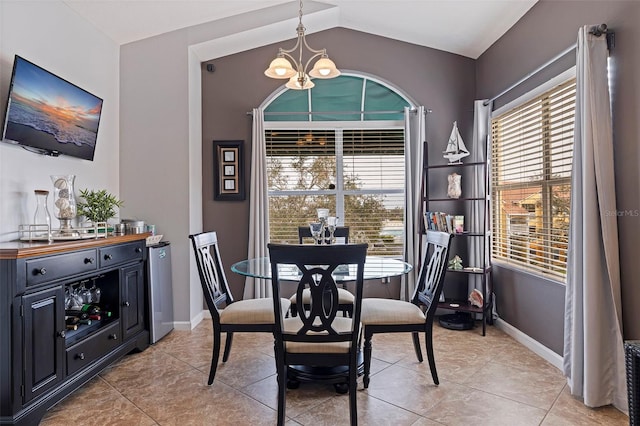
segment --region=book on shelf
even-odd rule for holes
[[[446,213],[428,211],[423,215],[425,230],[431,230],[452,233],[460,233],[464,232],[464,215],[453,215]]]
[[[462,215],[455,215],[453,219],[453,226],[454,232],[459,233],[463,233],[464,231],[464,216]]]

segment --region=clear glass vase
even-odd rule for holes
[[[71,222],[76,216],[77,211],[74,190],[74,185],[75,175],[50,175],[54,188],[54,196],[53,200],[54,204],[54,216],[60,221],[60,233],[65,235],[74,234],[75,232],[72,227]]]

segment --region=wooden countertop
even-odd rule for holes
[[[0,259],[14,259],[46,255],[88,248],[100,247],[115,244],[143,240],[152,234],[148,233],[142,233],[140,234],[132,234],[120,236],[110,236],[91,239],[73,240],[48,242],[22,241],[19,240],[0,243]]]

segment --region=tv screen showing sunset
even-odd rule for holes
[[[80,88],[17,56],[8,107],[5,134],[5,138],[38,148],[81,157],[87,159],[92,159],[95,146],[102,105],[101,99]]]

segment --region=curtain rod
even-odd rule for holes
[[[483,102],[483,105],[486,106],[490,103],[501,97],[533,76],[572,51],[576,49],[577,44],[573,44],[548,61],[543,64],[513,84],[508,87],[498,94],[490,99]],[[608,31],[606,23],[600,25],[591,27],[589,33],[597,36],[598,37],[606,33],[607,41],[607,46],[610,51],[615,46],[615,32]]]
[[[379,111],[316,111],[304,112],[300,111],[294,112],[264,112],[263,115],[307,115],[322,114],[339,115],[364,114],[368,115],[377,114],[397,114],[404,113],[404,110],[396,111],[388,111],[383,110]],[[417,109],[410,109],[409,113],[417,113]],[[429,109],[425,109],[425,114],[431,113],[433,111]],[[249,111],[245,114],[249,115],[253,115],[253,111]]]

